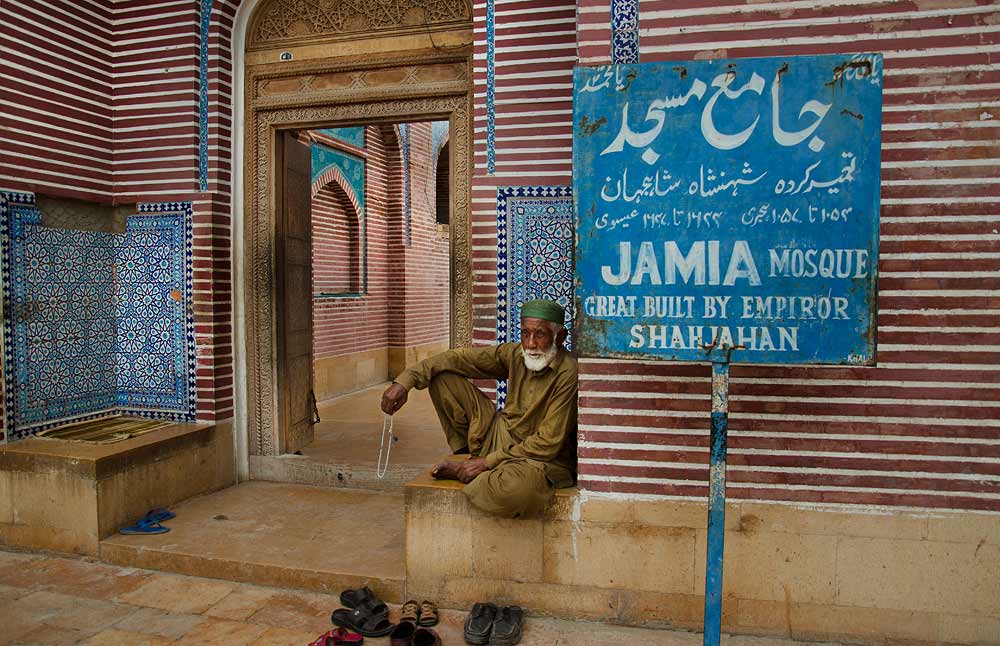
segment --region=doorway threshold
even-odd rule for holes
[[[324,487],[338,487],[401,494],[406,483],[429,471],[430,465],[391,464],[385,470],[384,476],[379,478],[377,460],[361,462],[314,458],[310,456],[285,455],[281,456],[249,456],[250,481],[268,481]],[[439,458],[447,454],[443,452]]]
[[[313,442],[302,448],[301,455],[289,454],[278,456],[249,456],[250,479],[331,487],[345,487],[402,493],[405,484],[428,470],[451,452],[427,390],[411,390],[407,404],[390,419],[380,411],[381,396],[388,384],[384,383],[321,402],[318,407],[321,421],[315,425]],[[387,446],[389,425],[395,437],[390,451],[383,450],[383,463],[388,451],[388,467],[384,467],[384,477],[378,478],[378,464],[384,427]]]
[[[386,601],[400,603],[403,599],[405,575],[404,549],[405,539],[403,494],[250,481],[211,494],[195,497],[171,508],[177,517],[164,523],[172,531],[157,535],[114,535],[100,542],[100,558],[108,563],[241,582],[335,594],[345,589],[368,585]]]

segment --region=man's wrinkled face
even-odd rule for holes
[[[524,355],[525,366],[532,371],[540,371],[549,365],[556,356],[559,348],[566,335],[565,329],[546,320],[534,318],[521,318],[521,343]]]

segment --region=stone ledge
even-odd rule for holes
[[[106,444],[89,443],[48,438],[33,438],[14,443],[0,448],[0,471],[15,471],[38,472],[44,470],[56,470],[96,479],[109,477],[115,473],[140,464],[164,459],[172,453],[194,445],[204,445],[211,442],[214,424],[184,424],[178,423],[137,437]]]
[[[137,437],[110,444],[92,444],[52,439],[34,438],[0,448],[0,544],[90,555],[97,555],[99,540],[139,517],[153,507],[168,506],[192,496],[229,486],[236,483],[231,421],[217,424],[177,424]]]
[[[722,624],[724,632],[881,645],[894,640],[919,640],[923,643],[1000,643],[1000,516],[971,513],[838,507],[824,508],[737,500],[727,504]],[[541,517],[511,520],[494,518],[471,507],[457,482],[436,481],[426,472],[405,486],[407,596],[437,599],[444,607],[467,608],[479,600],[521,604],[532,613],[571,619],[585,618],[627,625],[702,629],[707,505],[703,501],[634,499],[561,489],[549,509]]]

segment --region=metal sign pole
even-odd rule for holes
[[[713,361],[712,366],[712,401],[710,451],[710,481],[706,561],[706,576],[703,646],[718,646],[720,642],[725,517],[725,496],[729,385],[729,364],[727,355],[726,361]]]

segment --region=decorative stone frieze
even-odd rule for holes
[[[422,29],[433,25],[448,25],[471,20],[471,7],[467,0],[271,0],[265,2],[255,13],[254,20],[250,30],[249,48],[266,47],[289,41],[330,37],[352,34],[400,30]]]

